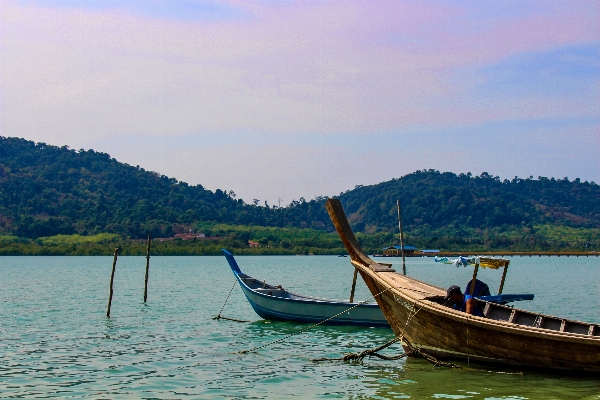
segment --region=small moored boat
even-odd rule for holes
[[[273,320],[308,322],[316,323],[321,322],[335,315],[341,314],[325,323],[332,325],[348,325],[378,327],[390,327],[383,314],[376,303],[366,303],[358,305],[358,303],[312,297],[293,293],[279,286],[274,286],[249,276],[241,271],[233,255],[229,251],[221,249],[250,304],[258,315],[264,319]],[[343,312],[355,306],[351,311]]]

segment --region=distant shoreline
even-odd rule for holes
[[[600,257],[600,252],[507,252],[499,251],[495,252],[473,251],[464,251],[462,252],[441,252],[436,256],[443,257],[454,257],[471,255],[501,257]],[[75,256],[86,257],[95,256],[104,257],[113,256],[114,252],[99,252],[91,254],[86,254],[83,252],[45,252],[41,251],[32,253],[22,252],[4,252],[0,247],[0,257],[20,257],[24,256],[41,257],[54,257]],[[295,254],[288,252],[264,251],[244,251],[247,249],[233,249],[233,253],[239,256],[326,256],[340,257],[340,253],[332,253],[321,250],[320,252],[309,254]],[[171,256],[222,256],[220,251],[213,253],[193,253],[163,252],[151,253],[151,257]],[[142,252],[136,252],[124,251],[118,256],[131,256],[136,257],[145,256],[146,254]],[[401,257],[393,256],[368,255],[376,260],[385,259],[401,259]],[[435,255],[418,255],[414,256],[406,256],[407,259],[422,258],[433,258]]]

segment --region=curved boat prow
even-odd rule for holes
[[[229,264],[230,267],[235,274],[243,274],[238,265],[232,253],[231,253],[225,249],[222,249],[222,251]]]
[[[340,201],[337,199],[328,199],[326,203],[326,208],[333,223],[346,249],[353,260],[361,263],[365,265],[377,264],[373,260],[368,257],[364,252],[356,239],[354,234],[350,227],[346,216]]]
[[[326,208],[339,236],[347,250],[353,262],[369,268],[376,272],[394,272],[396,271],[388,266],[380,264],[374,261],[365,254],[357,240],[349,224],[341,203],[338,199],[328,199],[326,203]]]

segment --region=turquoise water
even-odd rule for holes
[[[219,311],[235,280],[223,257],[152,257],[149,284],[149,302],[143,305],[145,257],[121,257],[118,261],[114,286],[115,290],[110,320],[105,317],[112,257],[1,257],[0,265],[0,397],[27,398],[46,397],[108,399],[113,398],[305,398],[370,398],[531,399],[600,399],[600,379],[526,372],[522,375],[503,374],[480,367],[458,370],[435,368],[426,361],[414,359],[393,362],[369,359],[360,364],[312,363],[311,358],[333,357],[374,347],[393,338],[391,331],[383,328],[319,327],[268,348],[245,355],[235,353],[279,338],[307,326],[293,323],[261,321],[236,286],[222,315],[255,321],[250,323],[211,320]],[[537,298],[519,307],[600,323],[600,258],[516,258],[512,261],[505,286],[505,293],[534,292]],[[348,298],[353,271],[347,258],[322,256],[302,257],[237,257],[241,269],[250,275],[301,293],[332,298]],[[445,287],[455,283],[463,286],[470,277],[473,269],[436,264],[430,259],[407,259],[408,275]],[[501,272],[483,270],[481,276],[494,292],[500,280]],[[355,298],[366,299],[371,296],[361,281]],[[402,351],[399,346],[385,351],[391,354]]]

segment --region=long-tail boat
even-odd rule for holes
[[[600,325],[526,311],[482,300],[476,300],[483,310],[484,318],[456,310],[444,304],[446,290],[441,288],[395,272],[392,268],[379,264],[371,259],[363,252],[350,227],[341,204],[338,199],[328,199],[326,208],[335,227],[351,258],[351,262],[377,301],[395,334],[402,339],[403,348],[413,354],[423,353],[441,360],[461,360],[479,363],[517,366],[521,368],[586,372],[596,375],[600,373]],[[556,299],[560,302],[560,292]]]
[[[251,306],[260,317],[270,320],[307,322],[317,323],[327,320],[326,325],[346,325],[390,328],[377,303],[356,303],[349,301],[326,299],[296,294],[285,289],[279,285],[275,286],[251,277],[241,271],[232,253],[222,248],[224,255],[228,262],[231,269]]]

